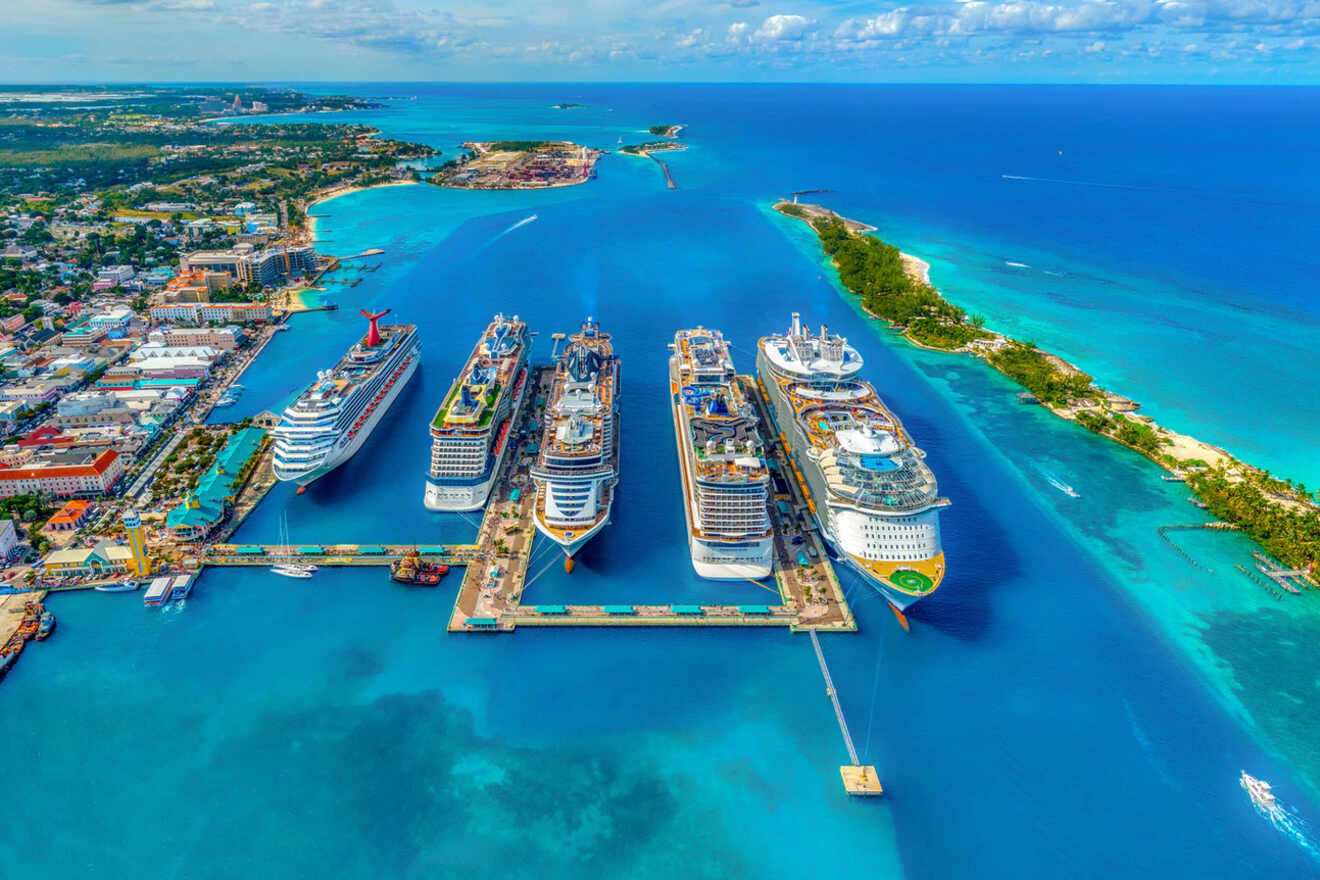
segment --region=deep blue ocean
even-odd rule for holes
[[[1,764],[12,795],[0,849],[5,877],[581,877],[813,877],[844,873],[917,878],[1320,876],[1320,730],[1314,722],[1320,660],[1320,596],[1273,598],[1233,570],[1252,550],[1241,536],[1191,532],[1177,536],[1196,568],[1159,540],[1157,526],[1205,519],[1148,461],[1015,400],[1018,387],[973,359],[916,350],[863,316],[841,291],[810,230],[769,210],[773,199],[801,189],[927,261],[944,294],[997,328],[1056,350],[1163,421],[1285,475],[1319,486],[1320,318],[1314,233],[1320,215],[1320,90],[1042,87],[427,85],[314,86],[385,99],[386,109],[314,119],[362,121],[453,154],[463,140],[566,138],[603,149],[643,140],[650,124],[685,123],[686,151],[666,156],[679,188],[670,192],[654,162],[610,154],[590,185],[544,192],[459,192],[421,185],[370,190],[317,205],[319,250],[342,255],[381,246],[378,271],[345,270],[323,295],[341,309],[296,317],[243,378],[247,392],[226,419],[279,407],[362,332],[357,308],[389,308],[423,333],[424,364],[360,454],[299,497],[279,486],[240,529],[239,540],[275,540],[284,517],[295,542],[465,540],[476,520],[422,508],[431,414],[493,312],[519,313],[538,332],[536,355],[589,314],[599,318],[623,358],[622,477],[613,521],[566,576],[551,548],[535,552],[528,602],[764,601],[760,587],[696,580],[687,558],[665,383],[666,345],[680,326],[717,326],[734,342],[738,367],[752,371],[756,338],[786,328],[791,310],[843,332],[867,359],[866,373],[922,446],[952,506],[942,518],[950,575],[902,633],[882,601],[843,571],[861,631],[821,638],[855,741],[888,790],[884,799],[848,800],[837,775],[847,756],[807,636],[780,631],[532,630],[497,636],[445,634],[455,585],[409,591],[372,572],[327,570],[304,582],[255,571],[206,573],[185,606],[146,612],[135,595],[54,596],[58,634],[28,651],[0,689]],[[1243,769],[1273,784],[1281,809],[1260,814],[1237,783]]]

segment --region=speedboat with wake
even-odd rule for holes
[[[1272,792],[1270,784],[1254,777],[1242,770],[1240,778],[1240,785],[1248,794],[1254,805],[1265,811],[1273,811],[1276,807],[1276,800]]]

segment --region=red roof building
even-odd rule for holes
[[[115,483],[124,471],[124,463],[118,452],[108,448],[98,454],[73,450],[65,451],[41,458],[35,458],[25,466],[6,466],[0,463],[0,497],[42,492],[58,497],[96,496],[102,494]]]

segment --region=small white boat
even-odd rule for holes
[[[314,573],[318,570],[317,566],[313,564],[291,563],[287,563],[288,567],[310,573]]]
[[[1268,783],[1252,776],[1243,771],[1240,778],[1240,785],[1248,794],[1253,803],[1258,807],[1267,811],[1273,811],[1276,806],[1276,800]]]
[[[138,581],[129,579],[119,583],[102,584],[94,587],[95,591],[111,593],[137,591],[141,585]]]
[[[270,572],[281,576],[295,578],[312,578],[312,573],[301,568],[286,564],[277,564],[270,567]]]

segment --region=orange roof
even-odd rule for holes
[[[22,468],[0,467],[0,480],[45,479],[64,477],[77,477],[101,475],[105,472],[119,455],[114,449],[103,451],[91,464],[64,466],[32,467]]]
[[[64,507],[48,520],[47,525],[58,525],[75,523],[86,514],[90,506],[90,502],[85,500],[74,500],[67,503]]]

